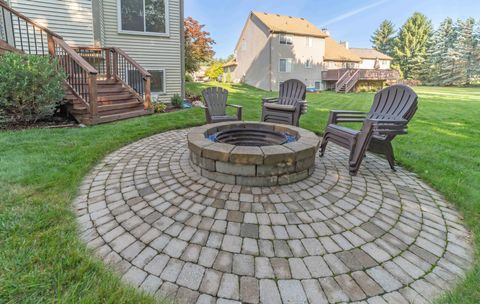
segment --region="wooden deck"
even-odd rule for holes
[[[359,69],[359,80],[399,80],[400,76],[399,72],[395,70],[389,70],[363,69]],[[334,70],[322,71],[322,79],[326,81],[337,81],[350,69],[336,69]]]

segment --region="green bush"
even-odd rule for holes
[[[185,76],[185,82],[193,82],[193,78],[191,74],[186,73]]]
[[[155,113],[161,113],[165,112],[167,108],[167,104],[163,103],[160,97],[156,97],[158,98],[155,98],[152,104],[153,108]]]
[[[181,107],[182,103],[183,103],[183,99],[182,98],[179,94],[175,94],[175,95],[171,97],[171,102],[172,106],[177,107]]]
[[[0,125],[32,123],[52,116],[63,99],[64,93],[63,81],[65,80],[64,72],[59,72],[57,62],[46,56],[41,56],[27,55],[16,53],[7,53],[0,57]]]

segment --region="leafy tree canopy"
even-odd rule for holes
[[[214,53],[212,46],[215,42],[210,36],[209,32],[203,30],[205,25],[200,24],[199,22],[191,17],[187,17],[184,22],[185,48],[185,68],[187,73],[192,73],[198,70],[199,66],[203,63],[211,61],[213,57]]]

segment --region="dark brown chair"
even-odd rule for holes
[[[398,135],[407,133],[407,125],[417,110],[417,96],[415,92],[407,86],[401,85],[393,85],[380,91],[375,95],[373,104],[369,113],[353,111],[331,111],[326,129],[320,147],[320,156],[322,157],[328,142],[331,141],[350,150],[349,165],[350,175],[356,175],[367,150],[385,155],[392,170],[395,170],[394,166],[395,160],[391,141]],[[345,122],[363,122],[361,130],[357,131],[338,125]]]
[[[306,96],[306,86],[300,81],[295,79],[291,79],[280,84],[279,98],[262,98],[262,121],[268,122],[288,124],[298,126],[299,124],[300,115],[306,112],[307,107]]]
[[[242,120],[242,107],[237,105],[231,105],[227,104],[228,91],[222,88],[216,87],[210,87],[202,91],[202,93],[205,103],[203,107],[205,111],[207,123],[212,123],[230,121],[235,121]],[[226,110],[226,106],[236,108],[237,110],[236,116],[231,116],[227,115]]]

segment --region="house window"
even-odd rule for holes
[[[121,32],[127,32],[144,33],[158,35],[167,34],[168,30],[168,0],[118,0],[119,10],[119,26]]]
[[[165,70],[161,69],[162,70],[151,70],[147,71],[151,74],[151,91],[155,93],[166,93],[165,78]]]
[[[315,84],[315,89],[317,90],[321,90],[322,87],[322,83],[320,81],[316,81]]]
[[[292,60],[291,58],[287,58],[285,59],[280,59],[279,66],[279,71],[282,72],[291,72],[292,68]]]
[[[309,47],[313,47],[313,38],[311,37],[306,37],[306,46]]]
[[[290,35],[285,34],[281,34],[279,35],[280,43],[281,44],[292,45],[293,43],[293,37]]]
[[[243,41],[241,45],[241,49],[244,51],[247,50],[247,42],[245,41]]]
[[[313,59],[307,59],[305,63],[305,68],[309,69],[312,68],[313,63],[312,60]]]

